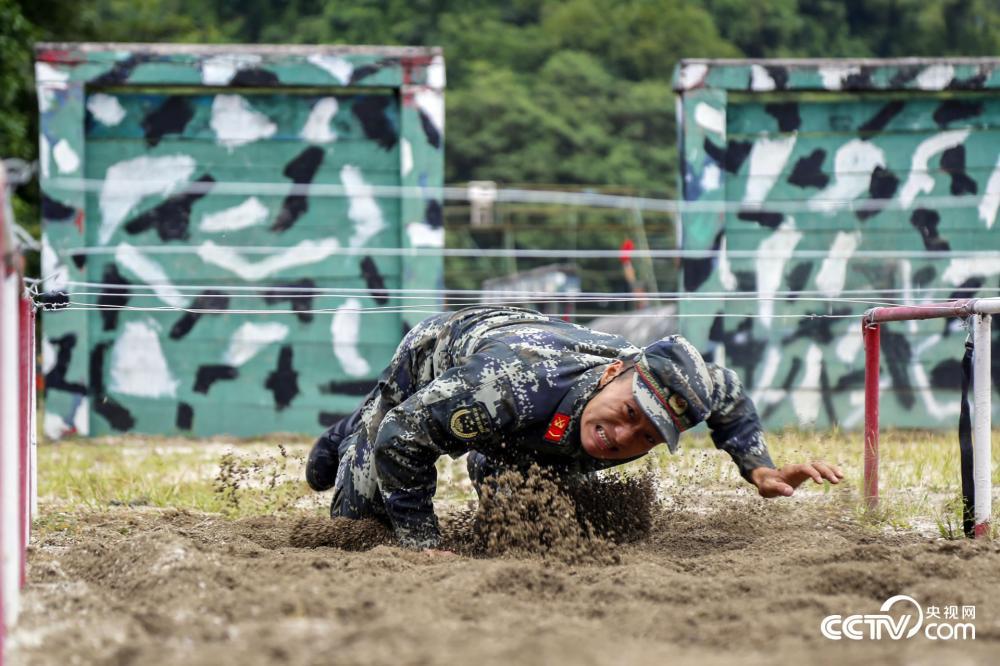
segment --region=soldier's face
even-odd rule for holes
[[[650,419],[641,411],[632,394],[632,371],[622,372],[622,362],[616,361],[609,366],[600,380],[604,386],[585,406],[581,419],[581,443],[585,452],[594,458],[611,460],[630,458],[646,453],[662,440]]]

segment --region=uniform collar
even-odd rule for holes
[[[550,418],[546,432],[542,435],[544,443],[564,449],[572,447],[579,448],[580,443],[579,434],[583,410],[589,400],[598,390],[598,383],[608,364],[602,364],[584,372],[563,397],[554,413]]]

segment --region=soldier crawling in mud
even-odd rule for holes
[[[733,371],[704,361],[698,351],[682,336],[670,336],[641,349],[619,337],[550,318],[533,311],[501,307],[474,307],[425,319],[406,335],[390,364],[358,410],[332,426],[314,444],[305,470],[308,483],[316,492],[335,488],[330,515],[357,519],[374,518],[391,525],[401,545],[431,549],[439,545],[440,533],[432,502],[436,484],[436,459],[445,454],[455,457],[468,453],[468,473],[477,487],[509,466],[524,468],[532,462],[561,474],[586,474],[640,458],[662,441],[675,453],[680,432],[706,421],[716,446],[730,454],[741,475],[765,497],[788,496],[807,479],[837,483],[844,477],[836,466],[820,462],[786,465],[776,470],[767,451],[756,409]]]

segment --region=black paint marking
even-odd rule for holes
[[[862,388],[864,385],[865,373],[864,369],[860,369],[844,373],[838,380],[834,390],[838,393],[846,390]]]
[[[229,298],[217,291],[209,290],[204,292],[195,299],[191,306],[191,310],[228,310]],[[193,328],[203,314],[198,312],[186,312],[172,327],[169,334],[170,338],[176,340],[185,337]]]
[[[711,274],[714,268],[714,260],[710,258],[685,258],[681,260],[682,268],[684,279],[684,286],[687,291],[697,291],[708,278]],[[717,234],[713,242],[712,251],[718,251],[720,247],[724,232],[720,230]]]
[[[820,372],[820,388],[822,403],[828,420],[828,424],[832,426],[838,423],[832,395],[826,361],[821,359]]]
[[[704,149],[707,155],[712,158],[714,162],[722,167],[726,171],[733,174],[737,173],[749,154],[752,148],[752,142],[731,140],[727,142],[726,148],[722,149],[706,138],[704,142]]]
[[[929,286],[935,278],[937,274],[937,270],[932,266],[926,266],[919,269],[913,274],[912,281],[914,286],[920,288]]]
[[[871,88],[871,75],[874,68],[870,66],[861,66],[859,72],[850,74],[842,80],[842,89],[847,90],[863,90]]]
[[[73,219],[78,209],[66,205],[48,196],[43,194],[41,204],[41,212],[44,219],[48,221],[56,221],[61,222]]]
[[[744,376],[753,376],[766,347],[766,343],[755,339],[753,335],[753,320],[747,317],[741,321],[734,331],[726,332],[726,320],[720,312],[713,320],[709,335],[709,340],[725,347],[727,363],[731,368],[740,370]]]
[[[441,137],[438,130],[428,115],[423,110],[419,110],[419,115],[421,126],[429,144],[436,149],[440,149],[441,145]]]
[[[194,412],[193,414],[193,408],[190,404],[183,402],[178,403],[175,422],[176,426],[179,430],[189,431],[192,429]]]
[[[910,344],[904,335],[893,331],[888,327],[883,326],[881,332],[881,341],[882,357],[887,364],[893,390],[902,406],[907,410],[911,409],[915,403],[915,397],[908,374],[908,369],[912,356]]]
[[[211,187],[194,190],[188,190],[171,196],[164,202],[134,218],[125,225],[124,230],[130,234],[138,234],[155,227],[159,236],[162,241],[179,240],[187,239],[191,212],[194,203],[206,195]],[[196,182],[204,184],[214,183],[216,179],[207,174],[200,177]]]
[[[87,255],[80,253],[72,252],[70,257],[73,263],[77,269],[82,270],[87,262]]]
[[[961,362],[957,359],[947,359],[937,364],[931,371],[930,376],[930,387],[937,389],[950,389],[961,390],[962,375]]]
[[[779,131],[784,132],[791,132],[797,130],[801,125],[798,102],[784,102],[782,103],[775,103],[764,105],[765,112],[775,118],[778,124]]]
[[[390,150],[395,146],[398,140],[398,131],[386,113],[392,101],[388,96],[380,95],[360,96],[352,106],[352,112],[359,121],[367,138],[374,141],[385,150]]]
[[[950,250],[950,244],[939,236],[938,227],[940,220],[940,216],[936,211],[923,208],[918,208],[912,213],[910,221],[920,234],[926,249],[930,251],[946,251]]]
[[[951,179],[950,191],[952,195],[957,196],[969,194],[976,194],[978,190],[977,183],[966,173],[966,153],[964,145],[958,145],[943,151],[941,158],[941,168],[950,175]]]
[[[166,134],[181,134],[194,116],[194,108],[186,96],[176,95],[171,95],[156,109],[152,111],[143,118],[141,124],[148,146],[156,146]]]
[[[314,319],[311,311],[313,307],[313,290],[316,286],[313,280],[307,278],[287,283],[278,283],[272,286],[282,288],[278,290],[272,290],[265,293],[269,297],[268,302],[279,302],[287,299],[291,308],[300,322],[309,323]],[[289,291],[289,289],[301,289],[301,291]]]
[[[812,262],[800,262],[791,270],[788,276],[788,290],[794,294],[792,298],[797,298],[797,292],[802,291],[810,278],[814,265]]]
[[[89,84],[95,87],[116,85],[126,82],[136,67],[141,64],[152,60],[153,58],[148,55],[132,55],[124,59],[116,62],[110,70],[90,80]]]
[[[776,90],[782,90],[786,89],[789,77],[787,68],[783,66],[769,65],[763,66],[774,82]]]
[[[91,398],[94,411],[106,419],[113,429],[119,431],[127,431],[134,427],[135,420],[130,411],[114,399],[106,395],[103,382],[104,360],[107,350],[110,346],[111,342],[102,342],[93,347],[90,358]]]
[[[924,65],[914,64],[909,65],[903,65],[898,68],[897,72],[890,80],[890,86],[895,87],[901,87],[915,79],[924,68]]]
[[[227,85],[232,86],[259,87],[273,87],[279,85],[280,81],[279,77],[274,73],[265,69],[255,68],[239,69]]]
[[[443,227],[443,214],[440,202],[434,199],[430,199],[425,206],[425,222],[430,228],[437,229]]]
[[[949,300],[957,300],[974,297],[978,291],[984,286],[985,280],[980,276],[974,276],[967,279],[954,291],[949,295]]]
[[[753,292],[757,291],[756,284],[756,273],[752,271],[737,271],[732,272],[737,279],[737,291],[744,292]]]
[[[940,128],[944,128],[951,123],[956,121],[969,119],[977,116],[981,114],[983,110],[983,103],[966,101],[958,99],[951,99],[943,102],[934,112],[933,118]]]
[[[974,90],[983,88],[988,78],[988,72],[982,70],[977,74],[964,79],[959,79],[955,78],[948,84],[947,88],[953,90]]]
[[[108,285],[123,285],[121,286],[110,286],[102,290],[102,294],[97,301],[99,306],[124,307],[130,301],[131,291],[127,287],[132,284],[119,272],[115,264],[110,263],[105,266],[102,278],[103,282]],[[117,328],[119,311],[114,309],[107,309],[100,312],[102,323],[102,330],[109,331]]]
[[[351,415],[345,414],[322,411],[318,415],[318,421],[319,425],[325,428],[328,428]]]
[[[823,172],[821,168],[826,156],[826,151],[822,149],[815,149],[810,154],[799,159],[796,163],[787,181],[791,184],[802,188],[813,187],[820,189],[826,187],[829,181],[829,176]]]
[[[834,338],[833,325],[834,319],[822,316],[827,313],[806,313],[802,319],[798,319],[795,331],[783,339],[783,344],[788,344],[797,339],[803,339],[825,345],[831,343]],[[835,308],[832,314],[838,317],[851,314],[849,309]]]
[[[57,347],[56,359],[53,367],[45,376],[45,394],[51,389],[59,390],[80,395],[87,395],[87,387],[80,383],[67,381],[66,377],[73,354],[73,350],[77,342],[77,337],[75,333],[67,333],[61,337],[50,339],[50,343]]]
[[[383,277],[380,273],[374,260],[369,256],[365,256],[360,263],[361,275],[365,281],[373,299],[380,305],[386,305],[389,301],[388,293],[385,288],[385,282]]]
[[[342,395],[363,396],[368,395],[371,391],[376,386],[377,382],[373,380],[341,381],[331,380],[331,381],[318,385],[319,392],[324,395]]]
[[[300,393],[297,381],[298,374],[293,367],[293,351],[291,346],[285,344],[280,350],[277,368],[269,374],[265,383],[265,388],[270,389],[274,397],[277,410],[280,411],[288,407],[293,399]]]
[[[230,365],[221,364],[215,365],[208,364],[199,366],[196,376],[196,380],[193,389],[194,392],[207,394],[212,385],[217,381],[232,380],[238,377],[238,368]]]
[[[306,185],[312,182],[324,159],[326,153],[321,147],[311,146],[304,150],[287,164],[283,172],[284,176],[290,179],[297,185]],[[284,200],[280,210],[271,228],[272,231],[282,232],[291,228],[300,217],[308,211],[309,203],[307,195],[301,194],[289,194]]]
[[[740,211],[737,216],[740,220],[759,223],[762,226],[770,229],[774,229],[778,228],[784,219],[784,214],[766,211],[748,211]]]
[[[864,134],[874,134],[883,131],[890,121],[903,110],[905,103],[901,100],[894,100],[884,105],[874,116],[859,127],[858,132]]]
[[[880,166],[876,166],[872,173],[869,186],[869,199],[864,202],[864,207],[857,210],[856,215],[859,220],[867,220],[881,212],[888,204],[895,194],[900,182],[898,178],[891,171]]]

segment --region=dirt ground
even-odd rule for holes
[[[1000,542],[948,540],[863,526],[837,498],[816,494],[769,502],[743,491],[730,495],[669,498],[632,523],[631,543],[617,544],[585,534],[553,533],[542,521],[521,536],[545,540],[552,548],[537,551],[497,548],[497,531],[473,525],[471,508],[443,507],[446,541],[461,554],[444,558],[387,545],[378,530],[359,525],[340,533],[324,519],[287,514],[231,521],[214,514],[122,507],[73,515],[61,529],[48,528],[31,550],[24,612],[9,655],[13,664],[667,664],[771,664],[778,658],[807,663],[949,664],[998,663],[1000,653]],[[820,621],[829,614],[877,613],[884,600],[902,592],[929,606],[975,606],[975,641],[932,641],[920,634],[906,641],[831,641],[820,634]],[[527,510],[559,512],[566,506],[549,498]]]

